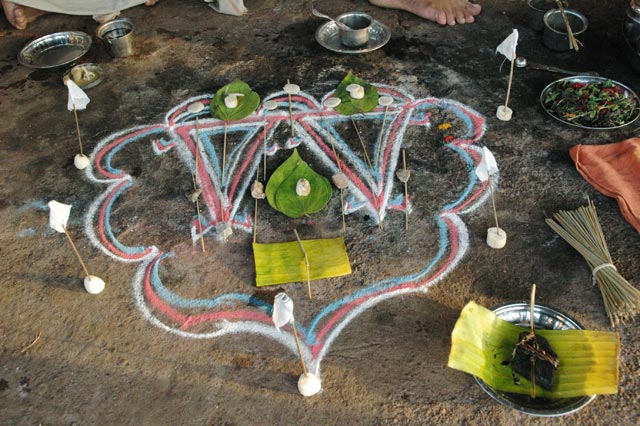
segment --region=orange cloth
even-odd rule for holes
[[[634,137],[618,143],[592,146],[586,145],[577,145],[570,149],[570,154],[576,165],[577,169],[584,178],[599,191],[608,196],[616,198],[623,215],[626,219],[640,233],[640,137]]]

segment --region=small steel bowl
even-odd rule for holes
[[[339,35],[342,44],[348,47],[359,47],[367,44],[370,37],[370,31],[372,27],[373,19],[368,14],[360,12],[350,12],[337,16],[336,21],[345,25],[350,29],[345,29],[339,26]]]
[[[532,416],[549,417],[563,416],[577,411],[583,408],[595,399],[596,395],[580,397],[558,399],[536,398],[532,399],[527,395],[498,391],[491,388],[479,378],[475,376],[475,379],[482,389],[495,400],[503,405]],[[548,307],[541,305],[534,305],[534,325],[539,329],[563,330],[578,329],[585,329],[580,323],[570,316]],[[493,312],[501,319],[520,326],[529,327],[530,309],[528,302],[505,304],[492,308]]]
[[[554,81],[543,89],[540,96],[540,102],[545,112],[555,119],[565,124],[575,127],[591,130],[605,130],[618,129],[629,125],[635,122],[640,116],[640,99],[636,93],[627,86],[614,80],[603,77],[587,76],[571,76]],[[635,100],[636,112],[628,122],[619,126],[607,127],[594,127],[586,126],[562,119],[562,118],[555,115],[545,106],[544,102],[549,92],[556,86],[561,84],[566,81],[574,83],[583,83],[587,84],[600,82],[603,83],[607,81],[608,80],[624,89],[625,96],[633,98]]]
[[[565,22],[559,9],[553,9],[546,12],[543,19],[545,26],[543,36],[543,43],[550,49],[557,51],[566,51],[570,50],[569,39]],[[588,29],[588,22],[586,17],[581,13],[575,10],[569,9],[565,9],[565,14],[570,25],[573,35],[577,37]]]

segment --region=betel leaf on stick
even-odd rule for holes
[[[276,210],[292,218],[296,218],[321,211],[327,204],[332,196],[332,188],[328,179],[315,172],[300,156],[296,149],[293,154],[274,171],[266,186],[266,195],[268,203]],[[300,179],[306,179],[311,187],[308,195],[298,195],[296,188]]]
[[[244,118],[256,111],[260,103],[260,98],[258,94],[252,90],[247,83],[238,80],[224,86],[217,91],[211,102],[210,107],[211,113],[213,117],[227,122],[239,120]],[[225,97],[232,94],[240,94],[244,96],[238,96],[238,103],[236,107],[232,108],[228,108],[225,104]]]
[[[337,107],[336,105],[335,110],[344,115],[352,115],[358,113],[365,113],[371,111],[377,107],[379,95],[376,88],[372,85],[357,77],[350,72],[347,75],[337,87],[334,93],[334,97],[338,98],[342,101]],[[362,99],[353,99],[347,89],[350,84],[357,84],[363,87],[365,94]]]

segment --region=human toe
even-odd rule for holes
[[[466,15],[476,16],[480,13],[482,9],[481,5],[469,2],[468,2],[465,9]]]

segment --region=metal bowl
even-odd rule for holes
[[[78,31],[68,31],[51,34],[37,39],[27,44],[18,55],[18,59],[21,64],[33,68],[51,68],[71,63],[84,55],[89,49],[92,43],[92,39],[88,34]]]
[[[68,70],[63,76],[63,83],[65,84],[70,79],[74,81],[81,89],[88,89],[97,86],[103,81],[104,73],[102,69],[99,65],[92,63],[86,63],[77,65]]]
[[[532,399],[527,395],[498,391],[491,388],[479,378],[475,376],[475,379],[482,389],[495,400],[501,404],[526,414],[544,417],[553,417],[565,415],[578,411],[590,403],[595,399],[595,395],[582,397],[558,399],[536,398]],[[569,316],[551,308],[541,305],[534,305],[534,323],[536,328],[556,330],[585,329],[578,321]],[[529,327],[530,309],[529,303],[523,302],[519,303],[505,304],[492,308],[493,312],[501,319],[525,327]]]
[[[540,102],[545,112],[555,119],[561,122],[575,127],[592,130],[606,130],[622,128],[631,124],[637,120],[640,115],[640,99],[636,93],[627,86],[614,80],[603,77],[587,76],[573,76],[560,79],[553,82],[544,88],[540,96]],[[624,89],[625,96],[633,98],[635,102],[636,111],[629,121],[621,125],[609,127],[594,127],[586,126],[565,120],[555,115],[545,106],[544,101],[550,91],[555,87],[565,82],[590,84],[591,83],[604,83],[608,80]]]

